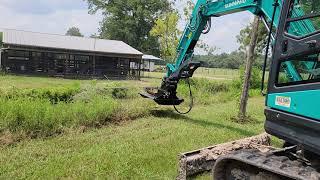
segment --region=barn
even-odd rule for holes
[[[0,58],[1,69],[9,73],[17,74],[38,75],[81,78],[91,77],[113,79],[127,79],[131,78],[140,79],[140,70],[143,54],[127,44],[121,41],[79,37],[40,33],[31,32],[7,29],[3,31],[3,42]],[[132,63],[137,66],[131,68]]]

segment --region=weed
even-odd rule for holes
[[[119,99],[123,99],[127,97],[128,95],[128,89],[126,88],[114,88],[112,91],[112,96],[115,98]]]

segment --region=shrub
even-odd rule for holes
[[[114,98],[121,99],[127,98],[128,94],[128,89],[126,88],[114,88],[112,91],[112,95]]]
[[[72,97],[80,91],[80,87],[63,87],[47,89],[48,88],[38,89],[23,89],[23,90],[13,87],[9,89],[5,89],[0,90],[0,98],[13,99],[25,98],[30,99],[42,99],[50,101],[53,105],[59,102],[68,102],[72,101]]]
[[[6,76],[6,72],[2,70],[0,70],[0,76]]]
[[[253,67],[252,70],[252,74],[250,80],[250,88],[253,89],[259,89],[261,85],[262,75],[261,70],[257,67]],[[245,68],[242,66],[240,69],[239,74],[240,72],[240,78],[235,80],[233,80],[232,86],[237,89],[242,89],[243,84],[244,80],[245,72]]]
[[[134,88],[122,88],[116,83],[110,83],[106,84],[88,84],[81,87],[79,93],[78,93],[73,96],[73,100],[76,101],[83,101],[87,102],[91,100],[94,97],[99,96],[103,97],[105,96],[112,97],[115,99],[121,99],[132,98],[137,97],[138,91]]]

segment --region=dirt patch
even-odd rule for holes
[[[5,131],[5,132],[0,134],[0,146],[7,146],[12,145],[16,142],[17,138],[10,132],[9,131]]]

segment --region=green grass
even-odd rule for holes
[[[90,179],[97,178],[120,179],[175,179],[177,172],[178,153],[184,152],[245,137],[252,136],[263,132],[264,114],[263,116],[264,102],[263,97],[256,96],[250,99],[249,108],[249,114],[257,121],[245,124],[238,124],[231,120],[237,113],[236,91],[231,83],[218,80],[198,79],[191,81],[196,101],[194,110],[187,116],[178,115],[170,108],[157,106],[152,102],[139,97],[138,93],[143,86],[159,85],[161,78],[145,78],[140,81],[133,81],[71,80],[49,78],[14,76],[0,76],[0,90],[4,92],[0,96],[0,135],[0,141],[7,141],[9,145],[0,146],[0,179]],[[188,94],[187,84],[181,83],[179,87],[180,94],[185,98]],[[114,88],[129,88],[126,92],[115,92]],[[276,145],[280,146],[280,142],[276,140]],[[16,135],[20,135],[18,139],[14,139]],[[66,94],[72,98],[65,98]],[[200,179],[207,179],[205,175]],[[53,103],[50,99],[56,99]],[[61,99],[69,99],[62,102]]]
[[[20,88],[47,88],[61,86],[70,85],[75,84],[81,82],[77,80],[71,80],[55,78],[39,77],[18,76],[10,75],[6,75],[4,76],[0,76],[0,88],[4,89],[7,88],[13,87]]]
[[[200,68],[196,71],[195,76],[196,77],[205,78],[217,80],[231,80],[235,79],[239,77],[239,70],[226,69],[212,68]]]
[[[0,179],[25,178],[31,179],[54,178],[88,178],[139,179],[174,179],[177,174],[177,157],[178,153],[192,150],[211,145],[221,143],[240,138],[250,136],[263,132],[263,98],[251,98],[249,110],[251,115],[257,119],[257,122],[243,125],[232,122],[229,118],[235,115],[236,111],[236,107],[235,102],[230,102],[219,104],[213,104],[209,106],[197,106],[193,112],[187,116],[179,116],[170,110],[159,108],[154,108],[153,116],[148,118],[143,118],[117,126],[112,125],[101,129],[94,130],[84,133],[72,133],[58,137],[44,140],[38,139],[28,141],[24,141],[14,146],[1,148],[0,159]]]
[[[206,78],[212,80],[223,81],[227,80],[230,81],[239,77],[239,70],[224,69],[212,68],[200,68],[195,72],[194,77],[199,78]],[[163,77],[165,73],[163,72],[143,72],[143,76],[147,78],[156,78],[158,79]]]
[[[92,83],[97,84],[109,84],[118,81],[97,80],[81,80],[63,79],[59,78],[39,77],[19,76],[11,75],[7,75],[1,76],[0,74],[0,89],[5,89],[14,87],[20,89],[24,89],[45,88],[51,88],[67,86],[81,85],[92,84]],[[140,82],[132,83],[132,81],[121,81],[122,86],[128,86],[128,85],[136,87],[144,84],[144,81]]]

